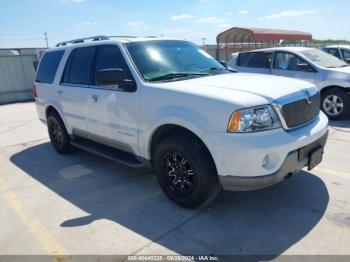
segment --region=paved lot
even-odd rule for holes
[[[186,210],[175,205],[167,199],[160,189],[153,174],[147,170],[134,170],[81,151],[68,156],[63,156],[56,154],[48,141],[46,127],[38,121],[33,102],[0,106],[0,254],[69,254],[118,254],[122,255],[139,254],[209,254],[219,255],[240,254],[268,255],[268,259],[273,259],[282,254],[350,254],[350,121],[333,122],[323,164],[310,173],[304,171],[288,180],[271,188],[252,192],[225,192],[210,208],[197,210]]]

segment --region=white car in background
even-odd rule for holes
[[[328,53],[340,59],[349,64],[350,64],[350,45],[333,45],[331,46],[327,46],[322,49],[323,50]]]
[[[350,108],[350,99],[349,95],[350,89],[350,66],[341,60],[318,49],[302,47],[277,47],[273,48],[263,49],[235,54],[228,63],[228,69],[239,72],[254,73],[269,74],[294,78],[304,80],[315,84],[320,90],[322,96],[321,103],[321,108],[327,115],[330,119],[342,119],[349,116]]]

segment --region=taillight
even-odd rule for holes
[[[37,97],[37,92],[36,87],[34,84],[32,87],[32,95],[35,100]]]

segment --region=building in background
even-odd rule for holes
[[[17,48],[15,49],[0,49],[0,104],[28,100],[32,99],[32,85],[34,81],[35,71],[40,58],[45,50],[44,48]]]
[[[212,56],[221,61],[222,60],[228,61],[232,53],[237,52],[269,47],[284,46],[311,46],[312,34],[306,32],[287,30],[255,28],[246,28],[234,27],[217,34],[217,46],[208,46],[205,48]]]

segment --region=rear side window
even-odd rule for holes
[[[95,47],[84,47],[73,50],[68,60],[63,77],[63,82],[71,84],[81,84],[86,85],[90,84],[92,64],[94,53]]]
[[[267,68],[269,68],[271,64],[272,53],[256,52],[252,52],[250,53],[244,53],[240,54],[238,62],[238,65],[244,67]]]
[[[63,49],[62,51],[57,51],[49,52],[45,53],[40,64],[36,77],[36,82],[46,83],[51,84],[54,80],[59,64],[64,53]]]
[[[247,61],[250,55],[250,53],[243,53],[239,54],[239,55],[237,63],[238,66],[244,66],[242,67],[246,66]]]

